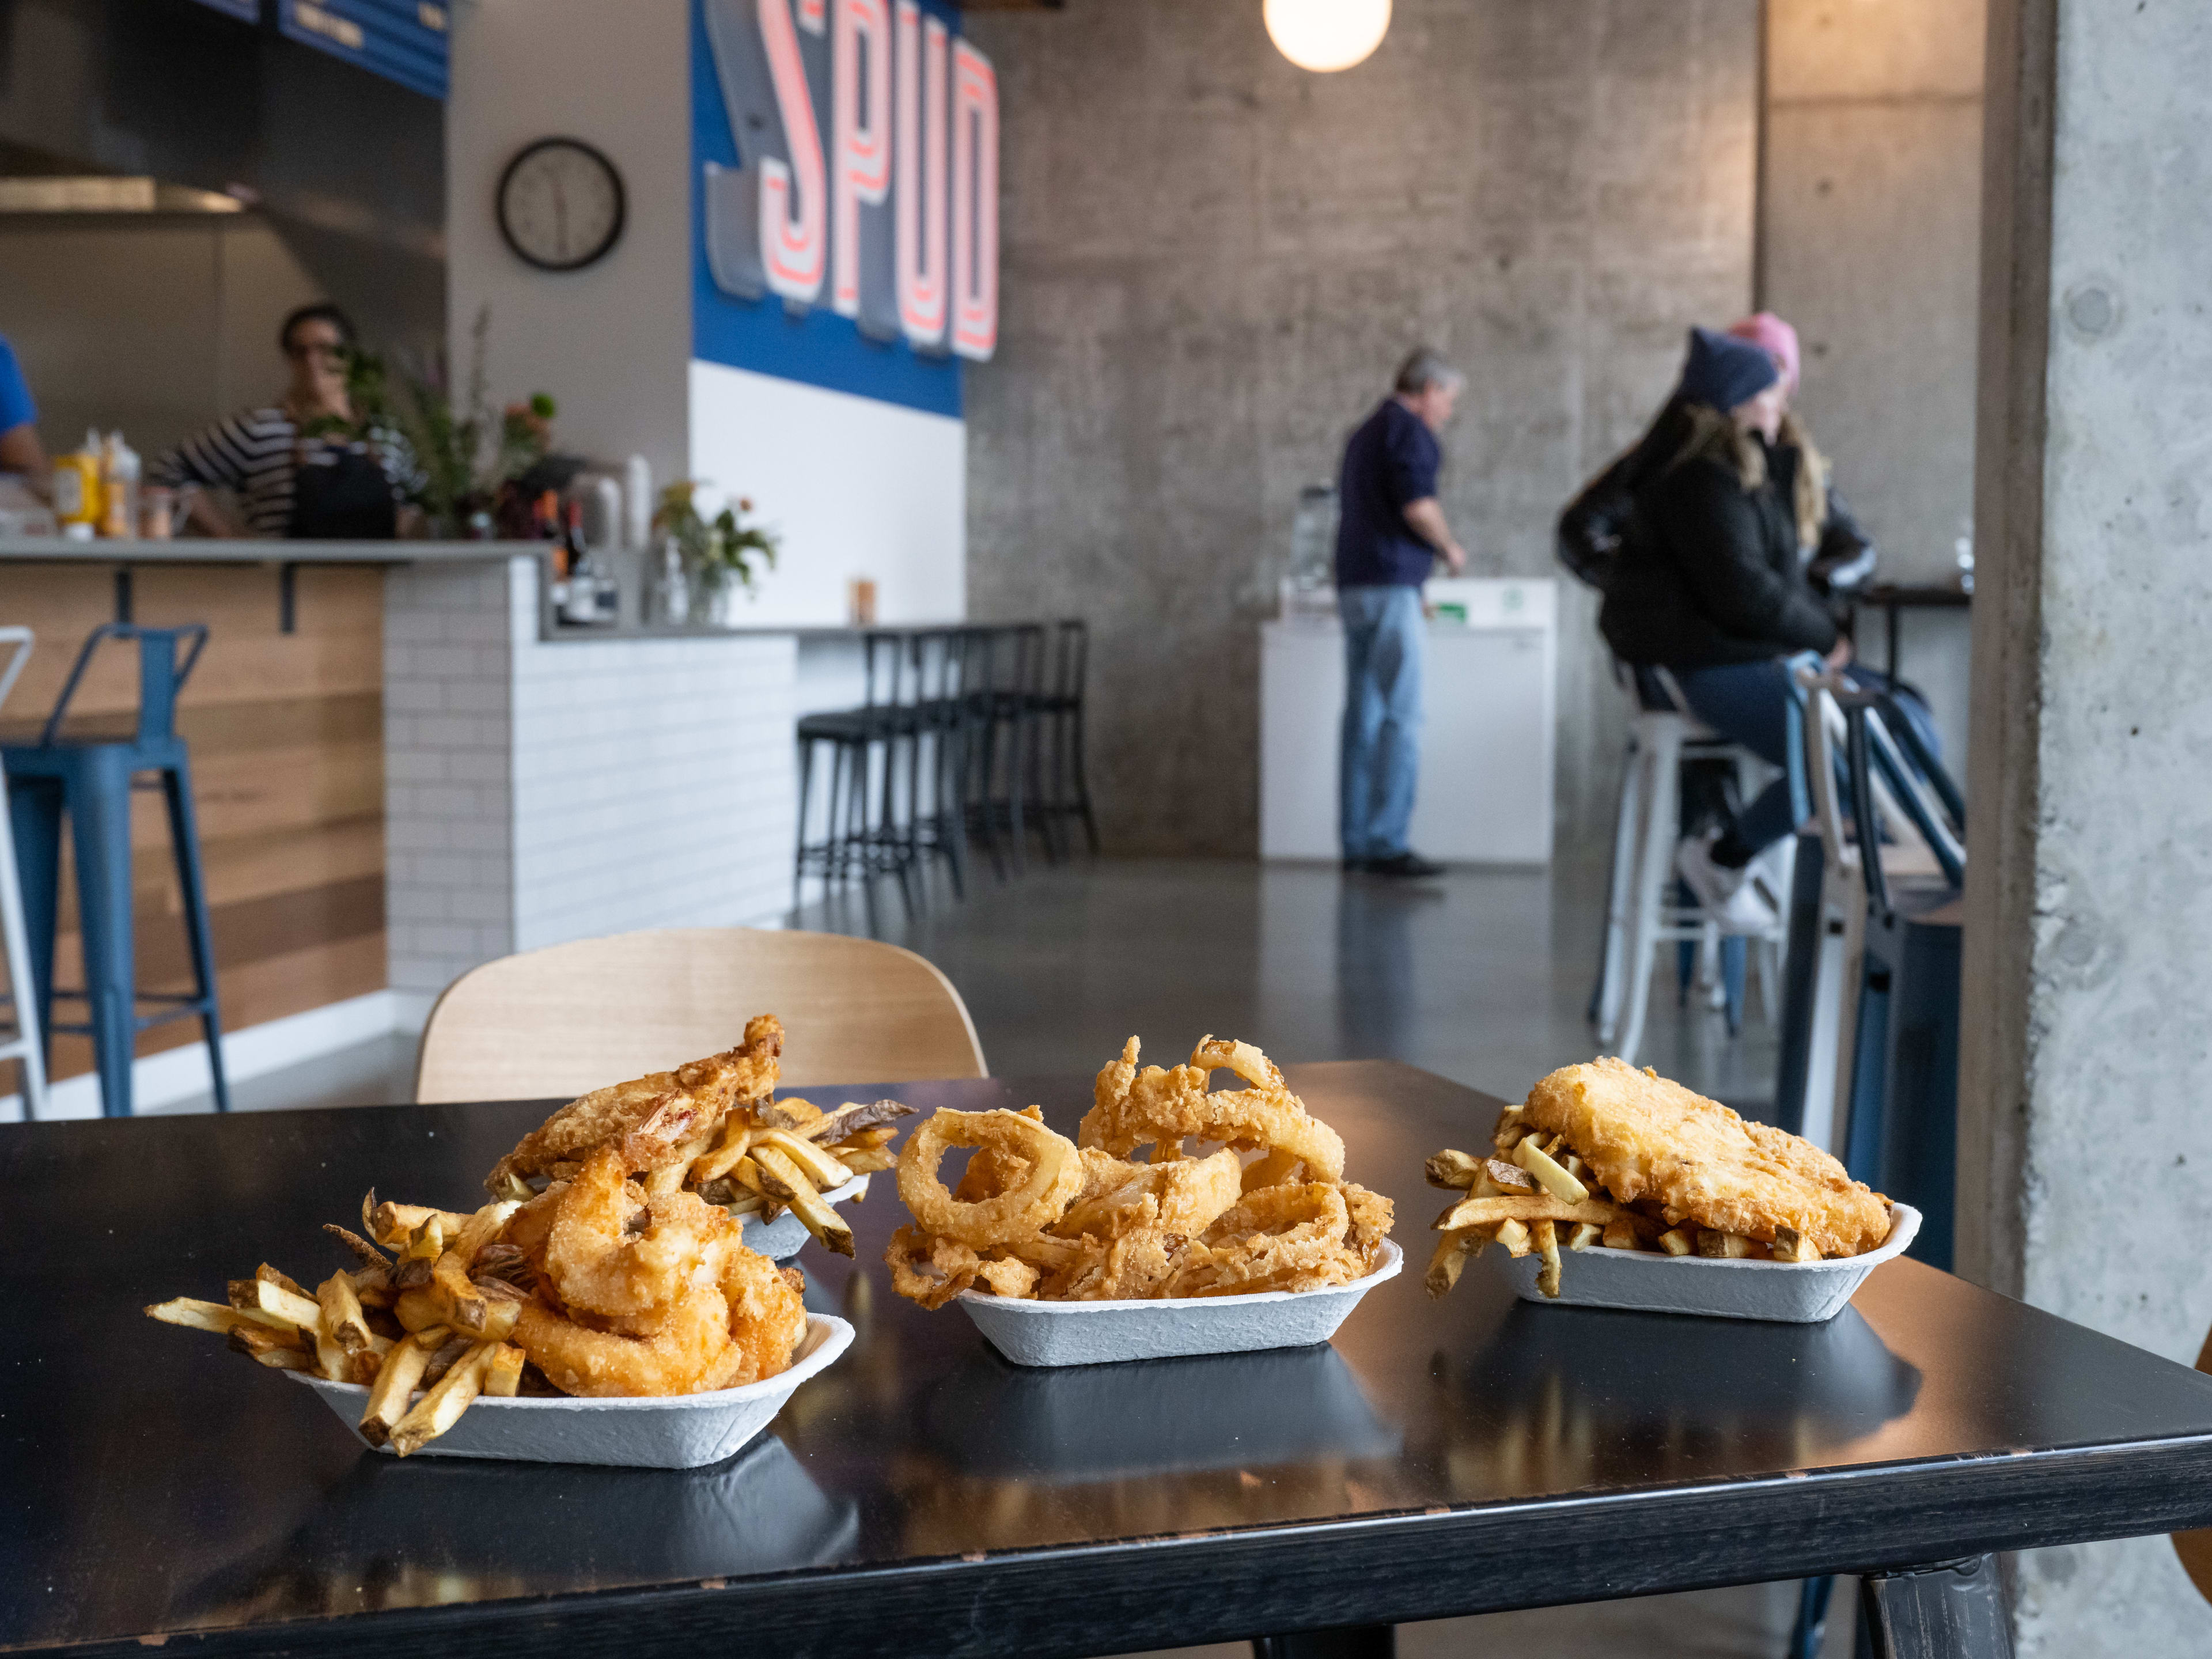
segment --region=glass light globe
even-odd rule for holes
[[[1391,16],[1391,0],[1264,0],[1264,21],[1269,35],[1279,50],[1293,64],[1314,72],[1330,72],[1347,69],[1362,62],[1376,49],[1387,32]]]

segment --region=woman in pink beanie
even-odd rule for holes
[[[1801,357],[1798,333],[1789,323],[1772,313],[1762,311],[1737,321],[1726,331],[1731,336],[1761,346],[1774,361],[1782,376],[1782,386],[1785,401],[1793,401],[1800,381]]]

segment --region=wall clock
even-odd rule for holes
[[[500,178],[496,195],[497,219],[502,236],[516,256],[541,270],[569,271],[586,267],[605,255],[621,236],[625,217],[625,197],[620,173],[601,151],[579,139],[556,137],[541,139],[526,146],[510,161]]]

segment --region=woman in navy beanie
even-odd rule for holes
[[[1616,656],[1628,664],[1668,668],[1698,719],[1777,765],[1784,764],[1791,706],[1784,659],[1809,649],[1838,669],[1850,659],[1850,644],[1803,571],[1802,504],[1826,495],[1818,453],[1778,442],[1788,394],[1775,360],[1761,344],[1702,328],[1692,329],[1675,402],[1681,412],[1680,447],[1638,488],[1628,526],[1608,577],[1599,625]],[[1681,843],[1676,866],[1702,906],[1728,931],[1763,933],[1776,924],[1784,896],[1748,872],[1755,854],[1795,829],[1787,777],[1775,781],[1732,821]]]

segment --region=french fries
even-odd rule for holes
[[[799,1216],[813,1236],[829,1249],[849,1257],[854,1255],[853,1237],[849,1229],[823,1199],[793,1158],[778,1145],[757,1145],[750,1158],[766,1185]]]
[[[495,1345],[482,1344],[467,1349],[392,1428],[390,1443],[396,1455],[404,1457],[451,1428],[481,1391],[485,1366]]]
[[[339,1226],[325,1228],[360,1265],[334,1272],[310,1293],[289,1275],[264,1262],[252,1278],[229,1282],[227,1304],[179,1297],[143,1309],[156,1322],[221,1335],[230,1348],[266,1368],[301,1371],[368,1389],[359,1432],[370,1443],[407,1456],[449,1430],[481,1395],[510,1398],[521,1391],[527,1355],[508,1341],[528,1293],[497,1274],[527,1266],[513,1245],[489,1250],[520,1205],[495,1200],[471,1215],[375,1201],[373,1193],[363,1202],[364,1226],[399,1255],[392,1261],[376,1243]],[[395,1291],[393,1279],[403,1273],[415,1282]]]
[[[1559,1137],[1536,1131],[1522,1121],[1522,1108],[1512,1105],[1501,1113],[1487,1156],[1446,1148],[1428,1158],[1423,1168],[1428,1184],[1463,1194],[1433,1224],[1442,1236],[1425,1279],[1431,1296],[1441,1298],[1457,1282],[1466,1262],[1495,1241],[1513,1258],[1535,1254],[1542,1260],[1536,1286],[1547,1297],[1559,1295],[1562,1251],[1607,1250],[1658,1251],[1673,1257],[1808,1262],[1820,1261],[1820,1254],[1793,1228],[1778,1225],[1771,1243],[1683,1222],[1669,1225],[1648,1201],[1642,1210],[1619,1203],[1599,1184],[1583,1159]]]
[[[830,1112],[801,1099],[769,1100],[730,1115],[709,1144],[680,1148],[679,1183],[742,1218],[757,1215],[772,1221],[787,1206],[817,1239],[835,1252],[851,1254],[851,1234],[821,1195],[845,1185],[856,1176],[889,1170],[896,1161],[887,1145],[898,1133],[894,1121],[915,1109],[899,1102],[848,1103]],[[665,1169],[653,1173],[667,1189],[674,1189]]]
[[[392,1429],[405,1413],[413,1392],[422,1375],[433,1351],[422,1339],[430,1333],[417,1333],[396,1344],[387,1355],[371,1389],[367,1409],[359,1425],[359,1432],[373,1445],[381,1446],[389,1439]],[[435,1333],[437,1342],[443,1342],[443,1332]]]

